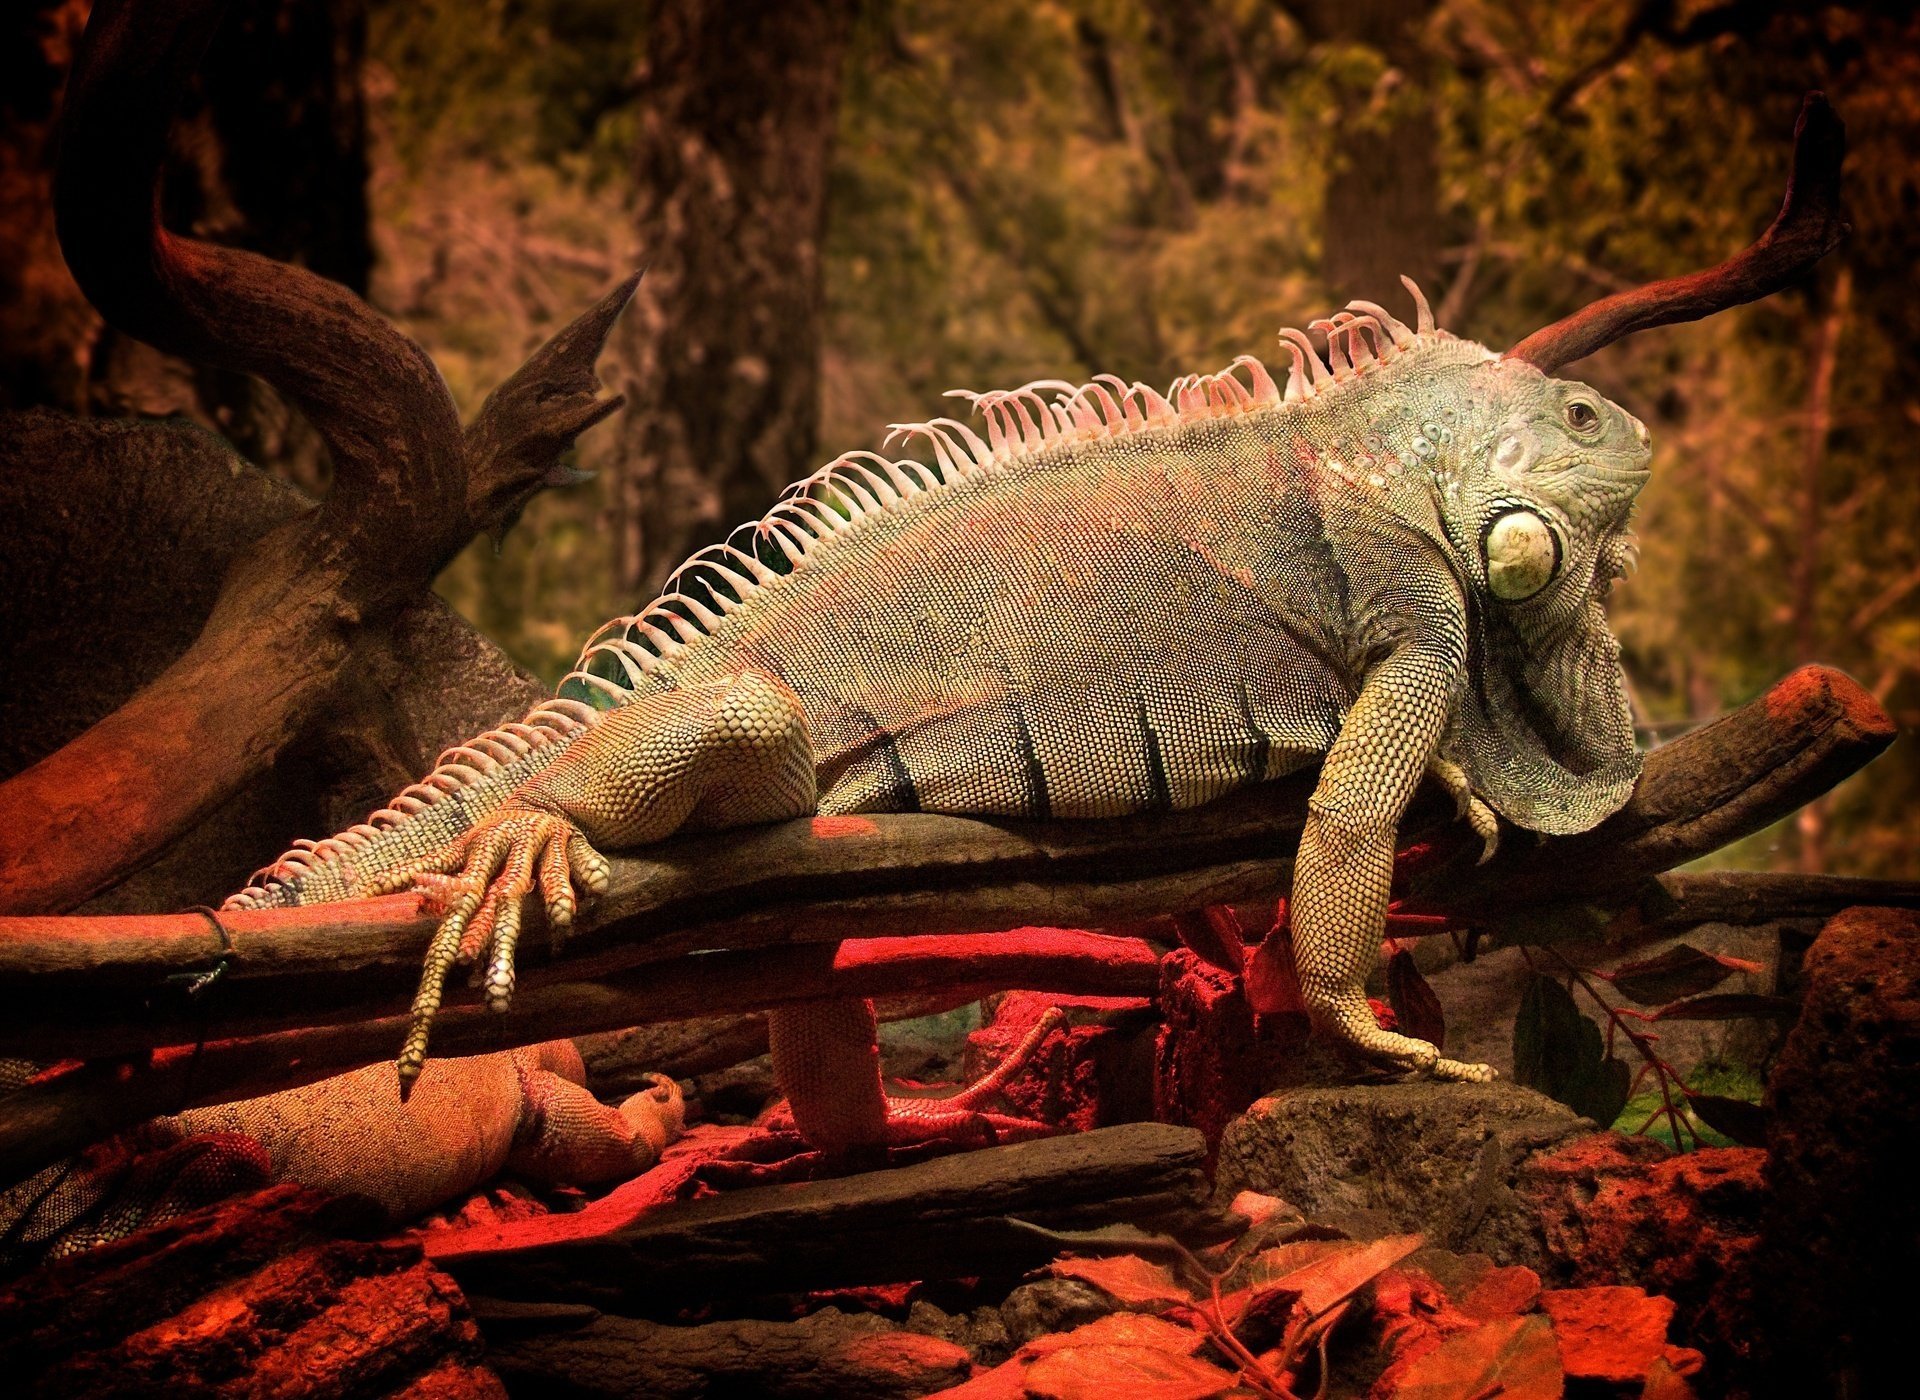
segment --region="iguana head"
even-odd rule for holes
[[[1505,354],[1467,371],[1476,437],[1463,445],[1455,482],[1442,481],[1440,507],[1449,539],[1474,584],[1469,686],[1447,743],[1481,792],[1503,815],[1524,826],[1551,833],[1585,830],[1618,808],[1629,794],[1639,767],[1617,644],[1607,629],[1600,600],[1633,559],[1628,525],[1633,499],[1648,477],[1649,451],[1645,425],[1586,385],[1552,377],[1558,370],[1632,332],[1705,316],[1769,294],[1800,278],[1848,233],[1838,198],[1845,129],[1817,92],[1802,107],[1787,195],[1773,223],[1755,244],[1714,268],[1609,296],[1527,337]]]
[[[1470,653],[1466,686],[1450,742],[1480,791],[1506,818],[1534,830],[1561,832],[1586,829],[1624,802],[1639,768],[1623,673],[1601,603],[1614,581],[1629,571],[1635,546],[1629,526],[1634,499],[1649,477],[1650,439],[1640,420],[1587,385],[1550,377],[1524,361],[1491,358],[1458,374],[1451,387],[1471,405],[1459,414],[1451,458],[1436,462],[1437,507],[1456,570],[1469,594]]]
[[[1462,459],[1448,476],[1443,507],[1448,533],[1489,604],[1530,620],[1522,628],[1551,625],[1623,574],[1632,552],[1628,521],[1635,496],[1649,478],[1650,448],[1647,430],[1640,420],[1587,385],[1551,378],[1523,362],[1495,359],[1473,378],[1484,382],[1485,398],[1477,393],[1471,433]]]

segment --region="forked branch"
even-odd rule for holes
[[[1525,361],[1550,374],[1636,331],[1699,319],[1767,296],[1797,281],[1850,234],[1840,204],[1840,173],[1845,151],[1845,128],[1821,92],[1807,95],[1796,126],[1792,165],[1783,205],[1772,223],[1753,245],[1711,269],[1660,281],[1602,299],[1524,338],[1505,357]]]
[[[0,911],[62,911],[139,868],[255,778],[312,723],[361,636],[394,616],[475,533],[504,531],[535,491],[568,477],[559,462],[577,434],[620,406],[618,397],[600,398],[593,363],[637,279],[628,279],[547,345],[493,395],[464,433],[445,385],[425,351],[345,289],[303,269],[174,235],[159,225],[158,181],[169,118],[224,6],[205,0],[99,0],[67,90],[55,205],[64,251],[79,283],[111,323],[187,359],[258,375],[300,408],[326,441],[335,482],[322,506],[266,535],[234,561],[201,635],[157,680],[70,744],[0,786]]]

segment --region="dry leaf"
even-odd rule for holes
[[[1498,1320],[1454,1336],[1408,1366],[1390,1392],[1390,1400],[1468,1400],[1497,1395],[1500,1400],[1561,1400],[1564,1388],[1563,1374],[1550,1322],[1538,1314]]]
[[[1053,1277],[1077,1279],[1092,1284],[1124,1305],[1162,1311],[1169,1307],[1192,1305],[1193,1295],[1178,1283],[1168,1269],[1136,1255],[1122,1254],[1095,1258],[1070,1258],[1058,1260],[1048,1266]]]
[[[1099,1345],[1061,1350],[1036,1361],[1026,1374],[1026,1394],[1034,1400],[1209,1400],[1232,1390],[1237,1382],[1233,1373],[1181,1353],[1140,1346]]]
[[[1559,1345],[1562,1366],[1568,1376],[1624,1386],[1642,1380],[1666,1351],[1668,1330],[1676,1309],[1672,1300],[1635,1287],[1612,1286],[1548,1291],[1541,1294],[1540,1306],[1550,1319]]]

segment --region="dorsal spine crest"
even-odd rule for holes
[[[636,615],[610,620],[592,635],[563,684],[617,706],[650,681],[670,680],[677,659],[755,595],[776,587],[869,520],[937,500],[968,481],[987,478],[1053,453],[1100,441],[1182,429],[1211,420],[1310,403],[1426,351],[1459,341],[1436,326],[1427,300],[1410,279],[1402,278],[1416,302],[1416,324],[1410,327],[1374,302],[1358,301],[1309,327],[1324,333],[1324,353],[1300,329],[1283,329],[1279,343],[1291,358],[1284,391],[1258,357],[1244,354],[1216,374],[1181,376],[1163,394],[1146,384],[1100,373],[1084,384],[1045,378],[1008,390],[948,392],[968,402],[984,426],[984,435],[953,417],[890,425],[882,447],[920,439],[933,462],[897,459],[863,449],[843,454],[787,488],[765,517],[737,528],[724,543],[700,551],[674,571],[653,603]],[[595,672],[615,670],[628,684]]]

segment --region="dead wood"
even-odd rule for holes
[[[968,938],[889,938],[704,955],[665,965],[647,965],[593,982],[551,982],[520,992],[509,1034],[500,1018],[477,1006],[450,1008],[436,1031],[436,1046],[446,1055],[476,1054],[565,1036],[830,998],[935,993],[948,1005],[966,1004],[990,992],[1017,988],[1089,995],[1152,995],[1159,979],[1157,950],[1142,941],[1069,930],[1023,929],[1011,933]],[[115,1060],[90,1050],[90,1060],[60,1067],[0,1102],[0,1181],[15,1180],[49,1161],[158,1114],[290,1089],[389,1058],[405,1033],[407,1018],[402,1015],[168,1047]],[[686,1063],[644,1067],[679,1074],[695,1072]],[[757,1042],[743,1057],[765,1051],[764,1021]]]
[[[1845,909],[1862,907],[1920,909],[1920,882],[1778,872],[1715,871],[1711,872],[1670,872],[1652,878],[1637,893],[1634,901],[1607,931],[1608,942],[1626,946],[1708,923],[1750,926],[1793,921],[1821,922]]]
[[[994,1148],[823,1182],[755,1188],[636,1212],[622,1202],[642,1189],[644,1176],[579,1213],[431,1235],[425,1241],[429,1259],[471,1291],[504,1298],[585,1303],[643,1315],[681,1308],[689,1297],[707,1299],[925,1279],[1018,1274],[1051,1258],[1057,1246],[1011,1223],[1010,1217],[1057,1230],[1082,1230],[1125,1222],[1206,1241],[1228,1237],[1241,1222],[1209,1204],[1204,1137],[1192,1129],[1143,1122]]]
[[[537,937],[526,940],[519,1013],[499,1021],[500,1044],[528,1043],[555,1033],[526,1014],[543,984],[592,982],[699,950],[746,950],[835,941],[857,933],[990,932],[1030,923],[1099,928],[1152,914],[1250,899],[1284,891],[1312,773],[1241,792],[1197,810],[1089,822],[1017,823],[917,814],[807,820],[668,841],[640,856],[617,859],[611,892],[559,957],[542,961]],[[383,900],[220,915],[235,952],[220,982],[198,998],[183,996],[178,979],[214,967],[222,939],[207,915],[0,919],[0,982],[36,991],[0,1031],[0,1051],[41,1059],[103,1055],[402,1014],[432,925],[405,895]],[[1645,879],[1761,828],[1831,787],[1884,749],[1895,731],[1869,695],[1840,672],[1809,666],[1742,709],[1654,751],[1628,805],[1590,834],[1548,839],[1508,830],[1501,854],[1485,868],[1444,864],[1413,880],[1410,895],[1423,906],[1469,915],[1587,898],[1629,903]],[[1440,802],[1424,801],[1408,817],[1407,837],[1459,842]]]
[[[61,243],[78,283],[118,329],[197,362],[258,375],[295,405],[326,441],[335,469],[327,501],[265,536],[233,562],[200,636],[156,680],[71,743],[0,786],[0,907],[17,912],[64,910],[142,865],[258,775],[313,722],[358,642],[426,588],[435,573],[478,530],[504,528],[532,494],[555,478],[557,452],[620,401],[597,399],[592,360],[634,285],[630,279],[556,339],[498,392],[464,434],[448,392],[426,353],[344,288],[302,269],[173,235],[160,226],[155,192],[168,122],[223,6],[203,0],[97,3],[68,87],[55,198]]]
[[[838,1400],[911,1400],[967,1381],[974,1367],[966,1350],[949,1341],[904,1330],[872,1314],[823,1309],[790,1322],[743,1318],[687,1326],[600,1314],[592,1308],[471,1299],[486,1343],[486,1363],[517,1393],[564,1393],[576,1400],[621,1400],[638,1395],[660,1400],[692,1400],[717,1394],[746,1394],[767,1397],[834,1397]]]
[[[1801,279],[1851,233],[1841,211],[1840,184],[1846,129],[1821,92],[1807,95],[1798,120],[1787,191],[1775,219],[1754,244],[1711,269],[1660,281],[1604,298],[1528,336],[1507,353],[1507,358],[1527,361],[1550,374],[1636,331],[1698,319],[1768,296]]]

